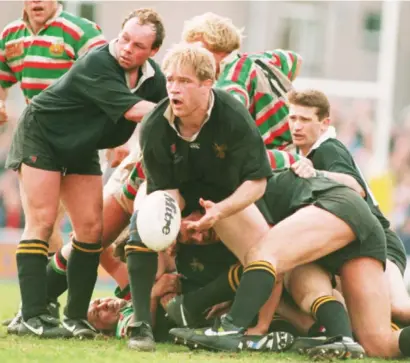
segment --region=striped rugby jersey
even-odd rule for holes
[[[77,58],[84,54],[88,49],[106,42],[100,28],[94,23],[86,19],[78,17],[64,11],[61,6],[53,18],[48,20],[43,28],[36,35],[32,32],[25,17],[12,22],[5,27],[0,36],[0,86],[7,89],[19,81],[27,103],[33,97],[49,86],[53,82],[67,72]]]
[[[255,54],[240,54],[235,51],[222,60],[220,74],[215,86],[232,94],[246,106],[254,119],[258,127],[267,149],[285,149],[292,141],[287,120],[288,110],[286,94],[292,87],[292,81],[295,76],[298,65],[301,61],[301,57],[296,53],[279,49]]]
[[[145,175],[143,170],[142,161],[140,160],[135,164],[122,188],[122,192],[128,200],[134,200],[139,187],[145,179]],[[270,162],[272,169],[288,168],[295,162],[301,159],[302,157],[296,154],[293,154],[272,149],[274,150],[267,150],[268,158]]]

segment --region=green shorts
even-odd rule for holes
[[[17,126],[14,132],[11,146],[6,161],[6,168],[10,168],[14,170],[19,170],[22,163],[35,168],[51,171],[59,171],[64,174],[98,175],[102,175],[99,161],[98,150],[85,154],[73,161],[68,154],[64,157],[58,156],[54,151],[47,139],[43,137],[41,130],[31,110],[29,105],[24,111],[18,122]]]
[[[405,248],[403,243],[399,237],[395,232],[390,229],[386,228],[385,230],[387,249],[387,259],[395,264],[399,269],[402,275],[404,276],[405,268],[406,270],[407,258]]]
[[[333,274],[338,274],[340,269],[344,263],[350,260],[361,257],[371,257],[381,262],[385,268],[387,252],[386,251],[386,236],[383,228],[377,218],[373,215],[365,201],[354,191],[347,188],[341,188],[322,192],[317,197],[314,205],[328,211],[341,219],[350,226],[356,236],[356,240],[345,247],[330,254],[322,258],[317,261],[320,265]]]

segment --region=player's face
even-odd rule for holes
[[[90,324],[99,330],[113,330],[118,323],[120,312],[121,306],[116,302],[120,299],[112,298],[107,298],[102,300],[98,299],[91,302],[88,311],[87,318]]]
[[[186,222],[191,221],[197,221],[202,218],[203,215],[198,211],[192,213],[188,216],[183,219],[181,225],[180,231],[178,237],[178,242],[185,244],[208,244],[218,242],[219,240],[214,230],[212,229],[202,231],[198,231],[186,228]]]
[[[205,114],[207,110],[207,103],[209,99],[209,93],[212,86],[212,81],[208,80],[202,81],[198,79],[192,67],[188,66],[175,66],[165,70],[166,81],[166,85],[171,107],[175,116],[182,118],[190,117],[199,113]]]
[[[34,0],[30,1],[24,1],[24,9],[26,13],[31,24],[36,27],[44,25],[48,19],[50,19],[55,13],[57,9],[58,5],[57,0],[48,0],[50,1],[42,0]]]
[[[137,18],[133,18],[126,22],[118,38],[117,47],[117,51],[118,61],[121,67],[126,70],[132,70],[143,65],[148,58],[153,56],[157,53],[158,49],[153,49],[152,46],[155,40],[156,35],[154,26],[150,24],[140,25]]]
[[[317,107],[308,107],[291,104],[289,108],[288,122],[294,145],[304,150],[309,150],[327,128],[329,124],[329,119],[327,118],[320,120],[317,115]]]

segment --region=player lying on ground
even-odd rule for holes
[[[386,254],[386,246],[384,230],[365,202],[356,192],[345,186],[326,178],[316,177],[302,180],[290,170],[276,173],[269,180],[266,193],[260,202],[265,204],[266,211],[265,216],[274,226],[248,254],[243,276],[230,312],[222,319],[217,329],[206,329],[199,335],[197,331],[180,329],[172,332],[193,342],[213,349],[236,350],[243,333],[268,297],[278,274],[286,272],[298,266],[317,260],[331,267],[340,274],[344,296],[354,331],[359,342],[370,356],[389,357],[410,356],[409,346],[410,328],[392,332],[390,318],[390,301],[384,273]]]

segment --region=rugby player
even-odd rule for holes
[[[88,306],[97,276],[97,269],[101,250],[102,214],[102,183],[97,150],[122,145],[132,134],[136,125],[164,96],[164,76],[155,62],[149,58],[157,53],[165,35],[162,20],[156,12],[150,9],[138,9],[130,14],[124,21],[119,37],[108,44],[94,49],[79,59],[65,75],[33,99],[24,112],[15,131],[6,166],[19,171],[20,185],[26,219],[26,226],[17,250],[17,260],[19,280],[22,298],[22,321],[18,333],[47,337],[65,335],[84,338],[95,336],[95,331],[86,320]],[[49,315],[47,308],[46,273],[48,242],[56,217],[60,196],[65,206],[73,226],[74,236],[67,270],[68,288],[68,300],[62,329],[59,326],[59,321]]]

